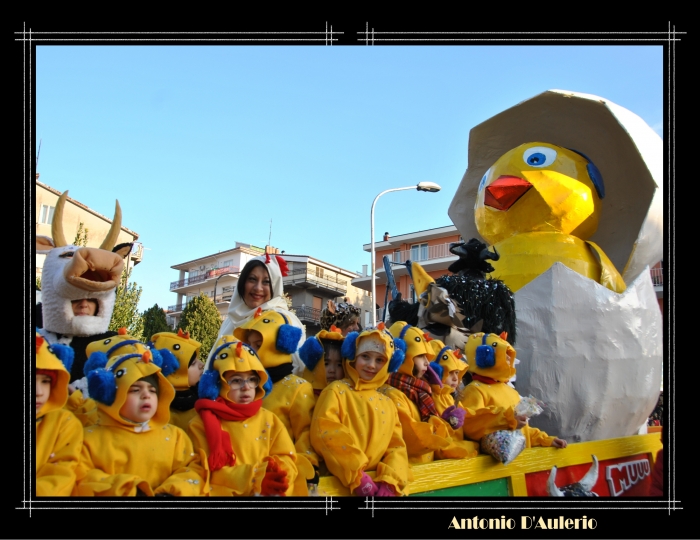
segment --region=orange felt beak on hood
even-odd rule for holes
[[[484,205],[503,211],[507,210],[532,187],[531,183],[519,177],[502,175],[485,189],[484,200]]]

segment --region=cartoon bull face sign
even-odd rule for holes
[[[116,288],[119,283],[124,264],[124,259],[132,249],[133,243],[115,245],[121,226],[121,211],[117,200],[115,214],[110,230],[99,248],[82,247],[68,244],[65,239],[62,226],[63,212],[68,190],[59,197],[55,210],[52,225],[52,238],[37,235],[36,240],[36,253],[46,254],[42,275],[42,315],[44,328],[49,331],[66,335],[89,336],[107,331],[114,306]],[[98,303],[95,315],[74,316],[71,301],[90,298]]]
[[[555,483],[557,467],[553,465],[547,484],[547,489],[550,496],[555,497],[598,497],[597,493],[591,491],[597,480],[598,476],[598,461],[595,455],[592,455],[593,463],[590,469],[579,482],[571,484],[558,488]]]

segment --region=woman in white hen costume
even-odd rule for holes
[[[301,329],[302,333],[299,343],[300,347],[306,339],[305,327],[296,316],[289,309],[283,294],[283,278],[288,272],[287,264],[281,256],[266,254],[253,258],[247,262],[242,271],[235,291],[230,302],[227,316],[222,324],[217,337],[217,342],[223,335],[232,335],[234,330],[252,318],[259,308],[263,311],[273,310],[284,314],[290,324]],[[252,307],[245,301],[245,288],[247,279],[256,267],[263,267],[269,274],[271,298],[263,303]],[[305,366],[295,351],[293,355],[294,374],[301,376]],[[210,357],[207,361],[207,370],[211,359]]]

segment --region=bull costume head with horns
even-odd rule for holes
[[[555,497],[598,497],[598,494],[592,490],[596,483],[598,478],[598,460],[596,456],[592,455],[593,462],[589,470],[578,482],[569,484],[562,487],[558,488],[555,482],[557,471],[557,467],[553,466],[550,472],[547,483],[547,491],[550,496]]]
[[[36,235],[36,253],[46,255],[42,273],[42,299],[41,312],[43,328],[39,330],[49,343],[58,342],[72,346],[76,354],[71,375],[71,382],[83,376],[82,370],[86,357],[85,348],[88,343],[117,333],[107,331],[115,304],[116,288],[120,281],[124,265],[124,259],[131,251],[133,243],[125,243],[115,246],[121,227],[121,210],[117,200],[114,217],[109,232],[99,248],[70,245],[66,242],[63,230],[63,212],[68,193],[66,190],[58,199],[52,223],[52,238]],[[96,302],[97,306],[94,315],[74,316],[71,302],[83,299],[88,299]]]

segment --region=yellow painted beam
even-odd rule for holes
[[[555,465],[559,468],[591,462],[594,453],[599,461],[646,453],[652,465],[661,446],[660,432],[650,434],[570,444],[564,449],[538,447],[526,449],[509,465],[504,465],[488,455],[482,455],[469,459],[448,459],[412,466],[414,479],[409,486],[409,493],[414,494],[509,477],[512,496],[527,496],[525,484],[525,474],[550,469]],[[324,496],[346,496],[351,494],[335,477],[321,477],[319,485],[319,495]]]

